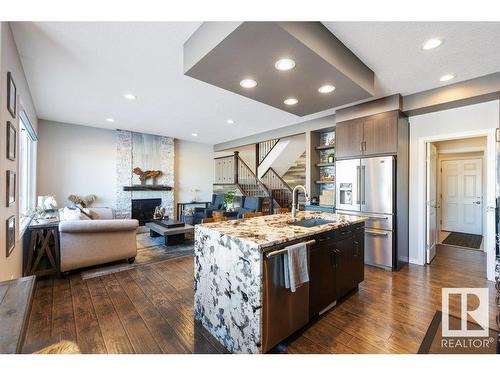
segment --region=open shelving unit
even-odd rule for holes
[[[334,149],[335,149],[335,145],[334,143],[332,144],[328,144],[316,146],[315,149],[319,151]]]
[[[328,190],[333,191],[334,199],[334,204],[335,202],[335,163],[327,161],[330,154],[335,154],[335,130],[333,127],[327,129],[316,131],[311,138],[311,146],[310,150],[313,155],[311,167],[314,171],[311,175],[311,182],[314,193],[314,196],[320,196],[323,191]],[[316,209],[322,211],[333,212],[335,208],[335,204],[327,205],[323,203],[317,206],[309,205],[308,209]],[[325,180],[324,177],[328,177],[332,180]]]

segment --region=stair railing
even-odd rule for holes
[[[272,198],[277,202],[280,207],[289,207],[293,200],[293,190],[282,178],[271,166],[264,174],[261,179],[261,180],[271,194]]]
[[[268,140],[257,144],[257,166],[259,166],[269,154],[279,141],[279,139],[271,139],[273,140]]]

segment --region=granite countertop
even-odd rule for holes
[[[353,216],[311,211],[301,211],[296,214],[297,220],[316,218],[320,218],[335,221],[334,223],[329,223],[308,228],[295,225],[291,225],[292,221],[291,213],[264,216],[246,219],[212,223],[200,224],[201,228],[206,228],[228,236],[240,239],[241,241],[250,242],[261,248],[304,238],[324,232],[366,221],[369,218],[361,216]]]

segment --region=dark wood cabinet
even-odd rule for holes
[[[336,157],[341,158],[355,156],[362,156],[363,152],[363,123],[362,119],[356,119],[336,124],[336,130],[335,128],[336,145]]]
[[[398,150],[398,125],[399,111],[391,111],[347,121],[341,122],[336,125],[336,157],[341,158],[367,156],[383,154],[395,154]]]
[[[316,239],[316,244],[311,247],[309,260],[310,264],[309,305],[309,314],[311,317],[318,314],[335,301],[341,298],[354,289],[364,280],[364,224],[346,227],[322,235]]]
[[[353,242],[352,265],[352,278],[353,282],[352,287],[354,288],[360,283],[364,280],[364,243],[365,245],[364,236],[364,227],[359,227],[355,229],[353,237]]]
[[[372,155],[392,153],[397,153],[397,128],[398,116],[397,112],[389,112],[387,113],[383,113],[371,116],[365,119],[363,123],[363,136],[364,140],[363,151],[363,155]]]
[[[317,240],[317,244],[311,247],[310,254],[310,271],[309,306],[309,315],[312,316],[316,315],[322,310],[337,299],[336,292],[336,281],[334,245],[333,240]]]
[[[335,271],[336,293],[336,300],[347,294],[351,290],[353,289],[353,277],[352,273],[353,263],[352,259],[353,247],[353,237],[350,235],[337,239],[335,246]]]

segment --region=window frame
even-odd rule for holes
[[[18,160],[18,193],[19,235],[21,238],[27,228],[33,216],[29,214],[36,206],[36,147],[38,139],[29,119],[28,115],[24,108],[20,105],[18,120]],[[23,189],[24,183],[24,179],[26,179],[27,188]],[[26,143],[27,148],[23,149]]]

